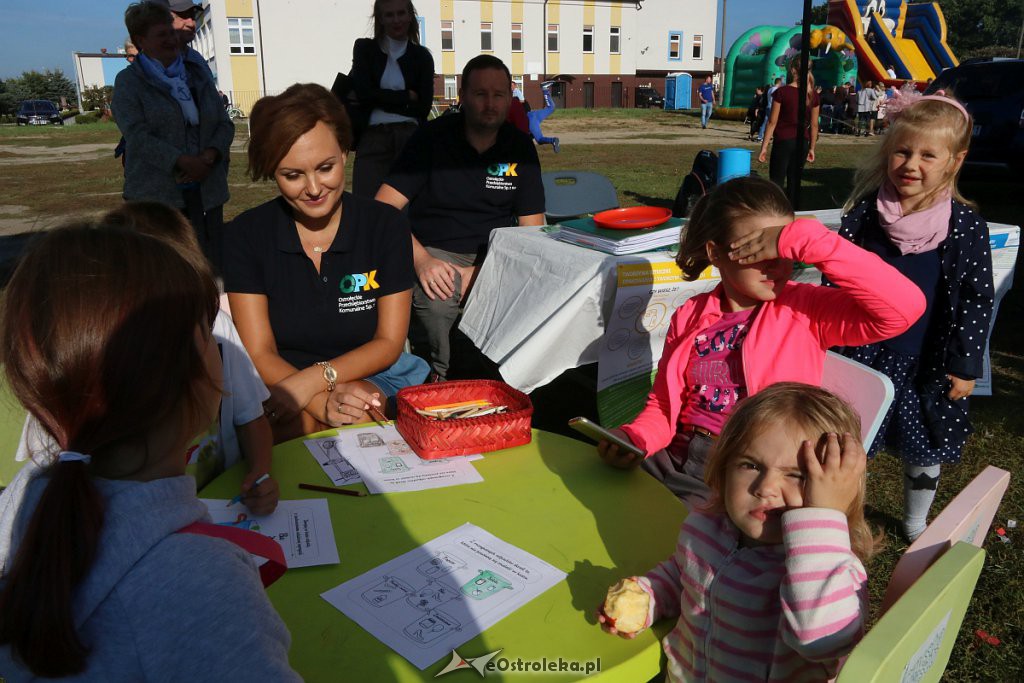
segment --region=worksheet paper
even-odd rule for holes
[[[338,438],[334,436],[303,440],[304,444],[335,486],[342,486],[363,482],[358,472],[338,450]]]
[[[387,424],[382,427],[378,425],[367,425],[363,428],[339,430],[338,434],[332,438],[335,442],[335,448],[358,473],[370,493],[390,493],[423,490],[484,481],[470,461],[473,456],[427,460],[419,458],[404,439],[393,424]]]
[[[241,502],[227,507],[228,500],[199,499],[206,505],[215,524],[237,527],[257,532],[274,540],[282,547],[288,569],[339,563],[339,557],[329,513],[327,501],[321,498],[300,500],[279,501],[277,509],[270,515],[254,515]]]
[[[453,650],[481,633],[564,579],[565,573],[523,550],[501,540],[475,525],[467,523],[423,545],[322,594],[324,599],[421,670],[442,658],[448,658]]]

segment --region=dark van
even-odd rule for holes
[[[46,100],[26,100],[21,102],[16,114],[16,121],[17,125],[45,125],[50,124],[59,125],[63,125],[63,120],[57,107],[53,102]]]
[[[1024,170],[1024,60],[1016,59],[987,58],[963,61],[959,66],[943,71],[926,90],[927,95],[941,89],[962,101],[974,119],[971,143],[964,167],[991,168],[1019,173]]]
[[[644,107],[649,108],[655,107],[660,108],[664,108],[664,98],[654,87],[642,86],[635,88],[634,95],[634,108],[640,108]]]

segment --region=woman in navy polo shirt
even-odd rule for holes
[[[345,163],[351,144],[351,126],[342,106],[326,89],[314,84],[296,84],[280,95],[263,98],[252,108],[248,171],[253,180],[274,179],[281,196],[240,215],[227,227],[225,255],[225,287],[239,335],[272,395],[265,405],[277,442],[329,427],[368,420],[370,406],[381,408],[400,388],[423,381],[429,371],[425,361],[402,352],[408,329],[414,273],[407,219],[392,207],[345,192]]]

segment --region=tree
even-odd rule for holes
[[[60,103],[62,97],[70,104],[76,100],[76,87],[63,73],[62,69],[48,70],[43,72],[35,71],[27,71],[22,73],[21,77],[7,80],[5,84],[7,91],[14,95],[18,101],[26,99],[45,99]]]
[[[828,1],[826,0],[820,4],[812,6],[810,16],[810,23],[813,25],[820,25],[828,23]]]
[[[954,53],[960,59],[996,55],[1011,56],[1015,55],[1024,9],[1020,0],[940,0],[939,5],[947,23],[947,40]]]
[[[82,107],[83,111],[89,111],[109,108],[112,99],[113,91],[113,86],[93,86],[84,89],[82,92]]]

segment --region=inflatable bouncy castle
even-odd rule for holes
[[[860,78],[866,80],[888,80],[887,69],[892,65],[897,78],[921,81],[936,77],[943,69],[955,66],[959,63],[946,42],[947,26],[939,5],[935,3],[911,3],[900,0],[829,0],[828,19],[845,32],[855,47],[860,63]]]
[[[777,77],[785,81],[788,64],[800,54],[802,40],[801,27],[758,26],[742,34],[729,51],[724,66],[725,82],[722,102],[724,107],[747,107],[757,86],[772,83]],[[816,83],[824,88],[848,82],[857,77],[858,62],[854,47],[840,28],[830,25],[813,25],[810,37],[810,53],[811,67]]]

